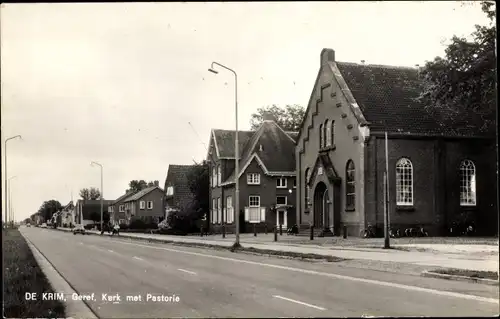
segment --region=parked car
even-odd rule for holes
[[[78,224],[80,225],[76,225],[73,229],[73,233],[74,235],[79,234],[85,235],[86,233],[86,231],[84,227],[82,226],[84,225]]]
[[[47,224],[46,223],[42,223],[40,227],[43,228],[47,228]]]
[[[32,224],[28,223],[27,222],[26,227],[31,227],[31,225]]]

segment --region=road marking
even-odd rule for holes
[[[108,253],[109,252],[113,253],[115,251],[108,249]]]
[[[295,303],[299,304],[313,308],[323,311],[327,309],[321,307],[310,304],[303,302],[299,301],[284,297],[277,295],[275,295],[272,297],[284,300]]]
[[[194,275],[196,275],[196,273],[194,272],[182,269],[177,269],[180,271],[188,273]]]
[[[139,260],[141,260],[142,262],[143,259],[139,257],[135,256],[132,258]]]
[[[375,280],[328,273],[285,266],[264,263],[226,257],[211,255],[200,253],[179,250],[141,244],[118,241],[114,241],[114,242],[125,245],[130,245],[168,251],[190,255],[198,256],[241,263],[250,264],[267,267],[315,275],[344,280],[352,281],[388,287],[401,289],[409,291],[415,291],[428,293],[442,296],[458,298],[490,303],[499,304],[499,300],[497,299],[483,297],[453,292],[437,290],[433,289],[394,283]]]
[[[79,242],[80,245],[83,245],[83,242]]]

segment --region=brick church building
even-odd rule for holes
[[[384,222],[384,173],[386,169],[385,150],[385,132],[388,136],[389,215],[391,228],[403,230],[410,227],[424,227],[431,236],[444,235],[454,222],[464,219],[475,223],[478,232],[487,235],[498,234],[497,179],[496,139],[494,129],[485,130],[480,116],[469,111],[452,121],[446,112],[430,107],[426,107],[415,99],[421,91],[418,69],[414,68],[336,62],[334,50],[324,49],[321,53],[320,68],[297,140],[295,155],[297,178],[296,203],[297,223],[304,229],[311,224],[329,234],[339,235],[345,225],[350,236],[357,236],[370,224],[382,231]]]

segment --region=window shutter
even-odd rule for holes
[[[266,208],[265,207],[261,207],[260,217],[260,221],[263,222],[265,222],[266,218],[265,216],[266,210]]]
[[[249,208],[247,207],[245,207],[245,214],[244,218],[245,216],[245,221],[249,221]]]

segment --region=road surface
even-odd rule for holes
[[[153,244],[137,241],[90,235],[76,235],[51,229],[23,228],[22,232],[44,255],[81,296],[94,295],[87,303],[99,318],[234,317],[326,317],[389,316],[490,316],[499,314],[498,286],[494,286],[359,269],[345,268],[336,263],[291,260],[163,244]],[[112,299],[116,295],[122,300]]]

